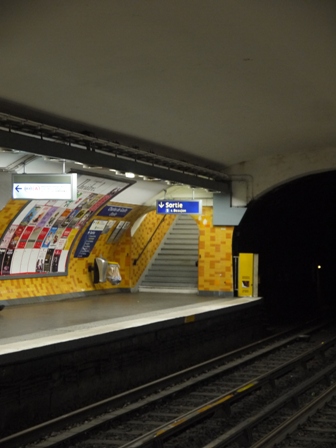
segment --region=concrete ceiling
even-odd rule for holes
[[[102,138],[109,138],[174,158],[221,168],[265,155],[289,151],[336,146],[336,0],[89,0],[0,0],[0,111],[81,132],[87,130]]]

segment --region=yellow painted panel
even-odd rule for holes
[[[250,253],[240,253],[239,256],[238,279],[238,293],[239,297],[253,297],[253,262],[254,254]]]

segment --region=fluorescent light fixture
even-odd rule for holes
[[[134,178],[135,176],[135,174],[131,172],[126,172],[125,175],[127,178]]]
[[[98,170],[103,168],[99,166],[89,165],[84,164],[83,167],[83,168],[90,169],[94,169]]]
[[[44,158],[43,156],[43,160],[49,162],[65,162],[65,161],[58,158],[45,156]]]

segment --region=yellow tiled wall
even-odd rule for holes
[[[132,286],[134,287],[137,283],[149,262],[159,246],[163,238],[166,234],[175,219],[175,215],[157,215],[155,211],[152,211],[147,214],[132,239],[132,260],[138,260],[135,265],[132,266]],[[139,259],[138,258],[145,247],[146,248]],[[145,245],[149,242],[147,247]]]
[[[208,291],[229,292],[233,291],[232,258],[232,239],[234,227],[230,227],[212,226],[213,213],[212,207],[203,207],[202,215],[196,218],[197,220],[200,232],[199,243],[199,279],[198,287],[200,291]]]
[[[100,236],[92,252],[88,258],[74,258],[74,250],[86,228],[92,223],[93,217],[87,225],[78,235],[71,253],[68,266],[68,274],[64,276],[8,279],[0,280],[1,294],[1,300],[72,293],[114,288],[132,288],[136,286],[147,265],[175,218],[174,215],[161,216],[156,214],[152,207],[144,206],[135,206],[113,202],[109,205],[133,207],[131,211],[123,218],[110,218],[98,217],[102,220],[113,219],[116,223],[109,233]],[[199,240],[199,291],[232,291],[232,241],[233,227],[212,227],[212,207],[203,207],[203,215],[194,218],[199,226],[200,233]],[[118,286],[112,286],[109,282],[93,284],[92,280],[93,276],[89,271],[89,267],[97,256],[102,256],[108,260],[119,262],[122,281]],[[26,201],[15,201],[9,202],[5,208],[0,212],[0,231],[2,235],[10,223],[21,209],[26,205]],[[130,222],[131,224],[117,243],[108,244],[108,240],[111,233],[120,220]],[[146,215],[135,233],[131,237],[131,227],[142,215]],[[151,241],[142,256],[138,259],[141,252],[151,237]],[[154,229],[158,229],[153,237]]]

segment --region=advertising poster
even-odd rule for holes
[[[76,201],[62,200],[34,200],[24,207],[4,233],[3,237],[0,243],[0,275],[5,276],[15,275],[19,276],[30,275],[61,274],[66,272],[69,252],[72,245],[79,232],[83,228],[98,209],[130,185],[129,183],[110,179],[104,179],[86,175],[79,175],[77,181],[77,197]],[[81,240],[80,256],[88,256],[100,234],[104,231],[107,221],[96,220],[92,224]],[[81,244],[85,235],[86,241]]]
[[[100,235],[101,235],[105,228],[107,221],[94,220],[88,230],[84,234],[81,239],[77,247],[75,254],[75,258],[85,258],[89,256],[92,250]]]
[[[107,241],[108,245],[109,244],[115,243],[119,241],[121,237],[129,226],[130,226],[130,222],[126,221],[120,221],[112,232]]]

